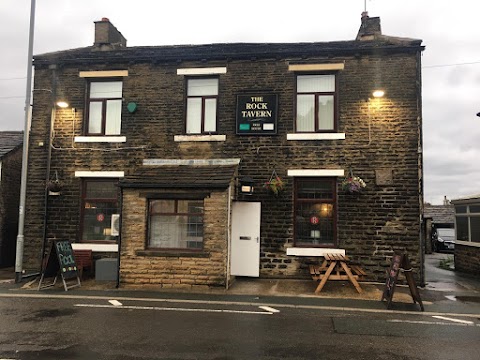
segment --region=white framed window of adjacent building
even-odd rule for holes
[[[219,88],[219,77],[191,77],[186,79],[186,90],[187,94],[186,107],[186,135],[203,134],[213,134],[217,132],[217,108]]]
[[[460,241],[473,243],[480,244],[480,202],[473,204],[455,204],[455,214],[456,240]]]

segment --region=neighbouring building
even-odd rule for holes
[[[18,222],[20,191],[20,185],[22,158],[23,132],[13,131],[2,131],[0,134],[0,268],[13,266],[15,262],[16,240],[18,228]]]
[[[426,240],[425,245],[426,253],[432,253],[432,241],[433,241],[438,228],[448,228],[453,229],[455,226],[455,207],[445,198],[443,205],[436,205],[424,204],[424,212],[423,216],[425,229],[425,238]]]
[[[300,278],[308,277],[307,265],[326,252],[343,251],[366,270],[369,280],[383,280],[394,251],[407,252],[418,277],[423,275],[421,222],[423,200],[422,167],[421,59],[422,40],[386,36],[381,33],[380,19],[363,14],[358,35],[351,41],[300,43],[241,43],[198,45],[127,47],[125,37],[105,18],[96,22],[94,46],[34,56],[35,88],[53,91],[34,93],[25,237],[25,268],[39,271],[40,260],[54,239],[70,239],[76,248],[92,248],[96,258],[118,256],[121,284],[149,284],[161,287],[227,286],[237,276]],[[67,99],[70,108],[52,108],[53,100]],[[62,188],[49,191],[46,179],[58,180]],[[372,97],[373,90],[383,90],[384,97]],[[50,193],[45,204],[45,190]]]
[[[454,262],[455,262],[455,270],[473,275],[480,275],[480,194],[477,194],[452,200],[451,202],[455,207],[455,224],[456,234]]]

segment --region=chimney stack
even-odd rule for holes
[[[126,47],[126,40],[122,34],[118,31],[116,27],[112,25],[108,18],[105,17],[98,21],[95,22],[95,40],[94,45],[97,46],[108,45],[122,47]]]
[[[361,17],[361,25],[358,32],[356,39],[361,41],[364,40],[375,40],[377,36],[382,34],[381,32],[380,17],[369,17],[368,12],[364,11]]]

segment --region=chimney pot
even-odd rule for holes
[[[102,17],[101,21],[108,21],[110,20],[106,17]]]

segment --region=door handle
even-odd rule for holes
[[[256,237],[256,242],[259,243],[259,237]]]
[[[251,237],[249,236],[240,236],[239,239],[242,240],[251,240]]]

